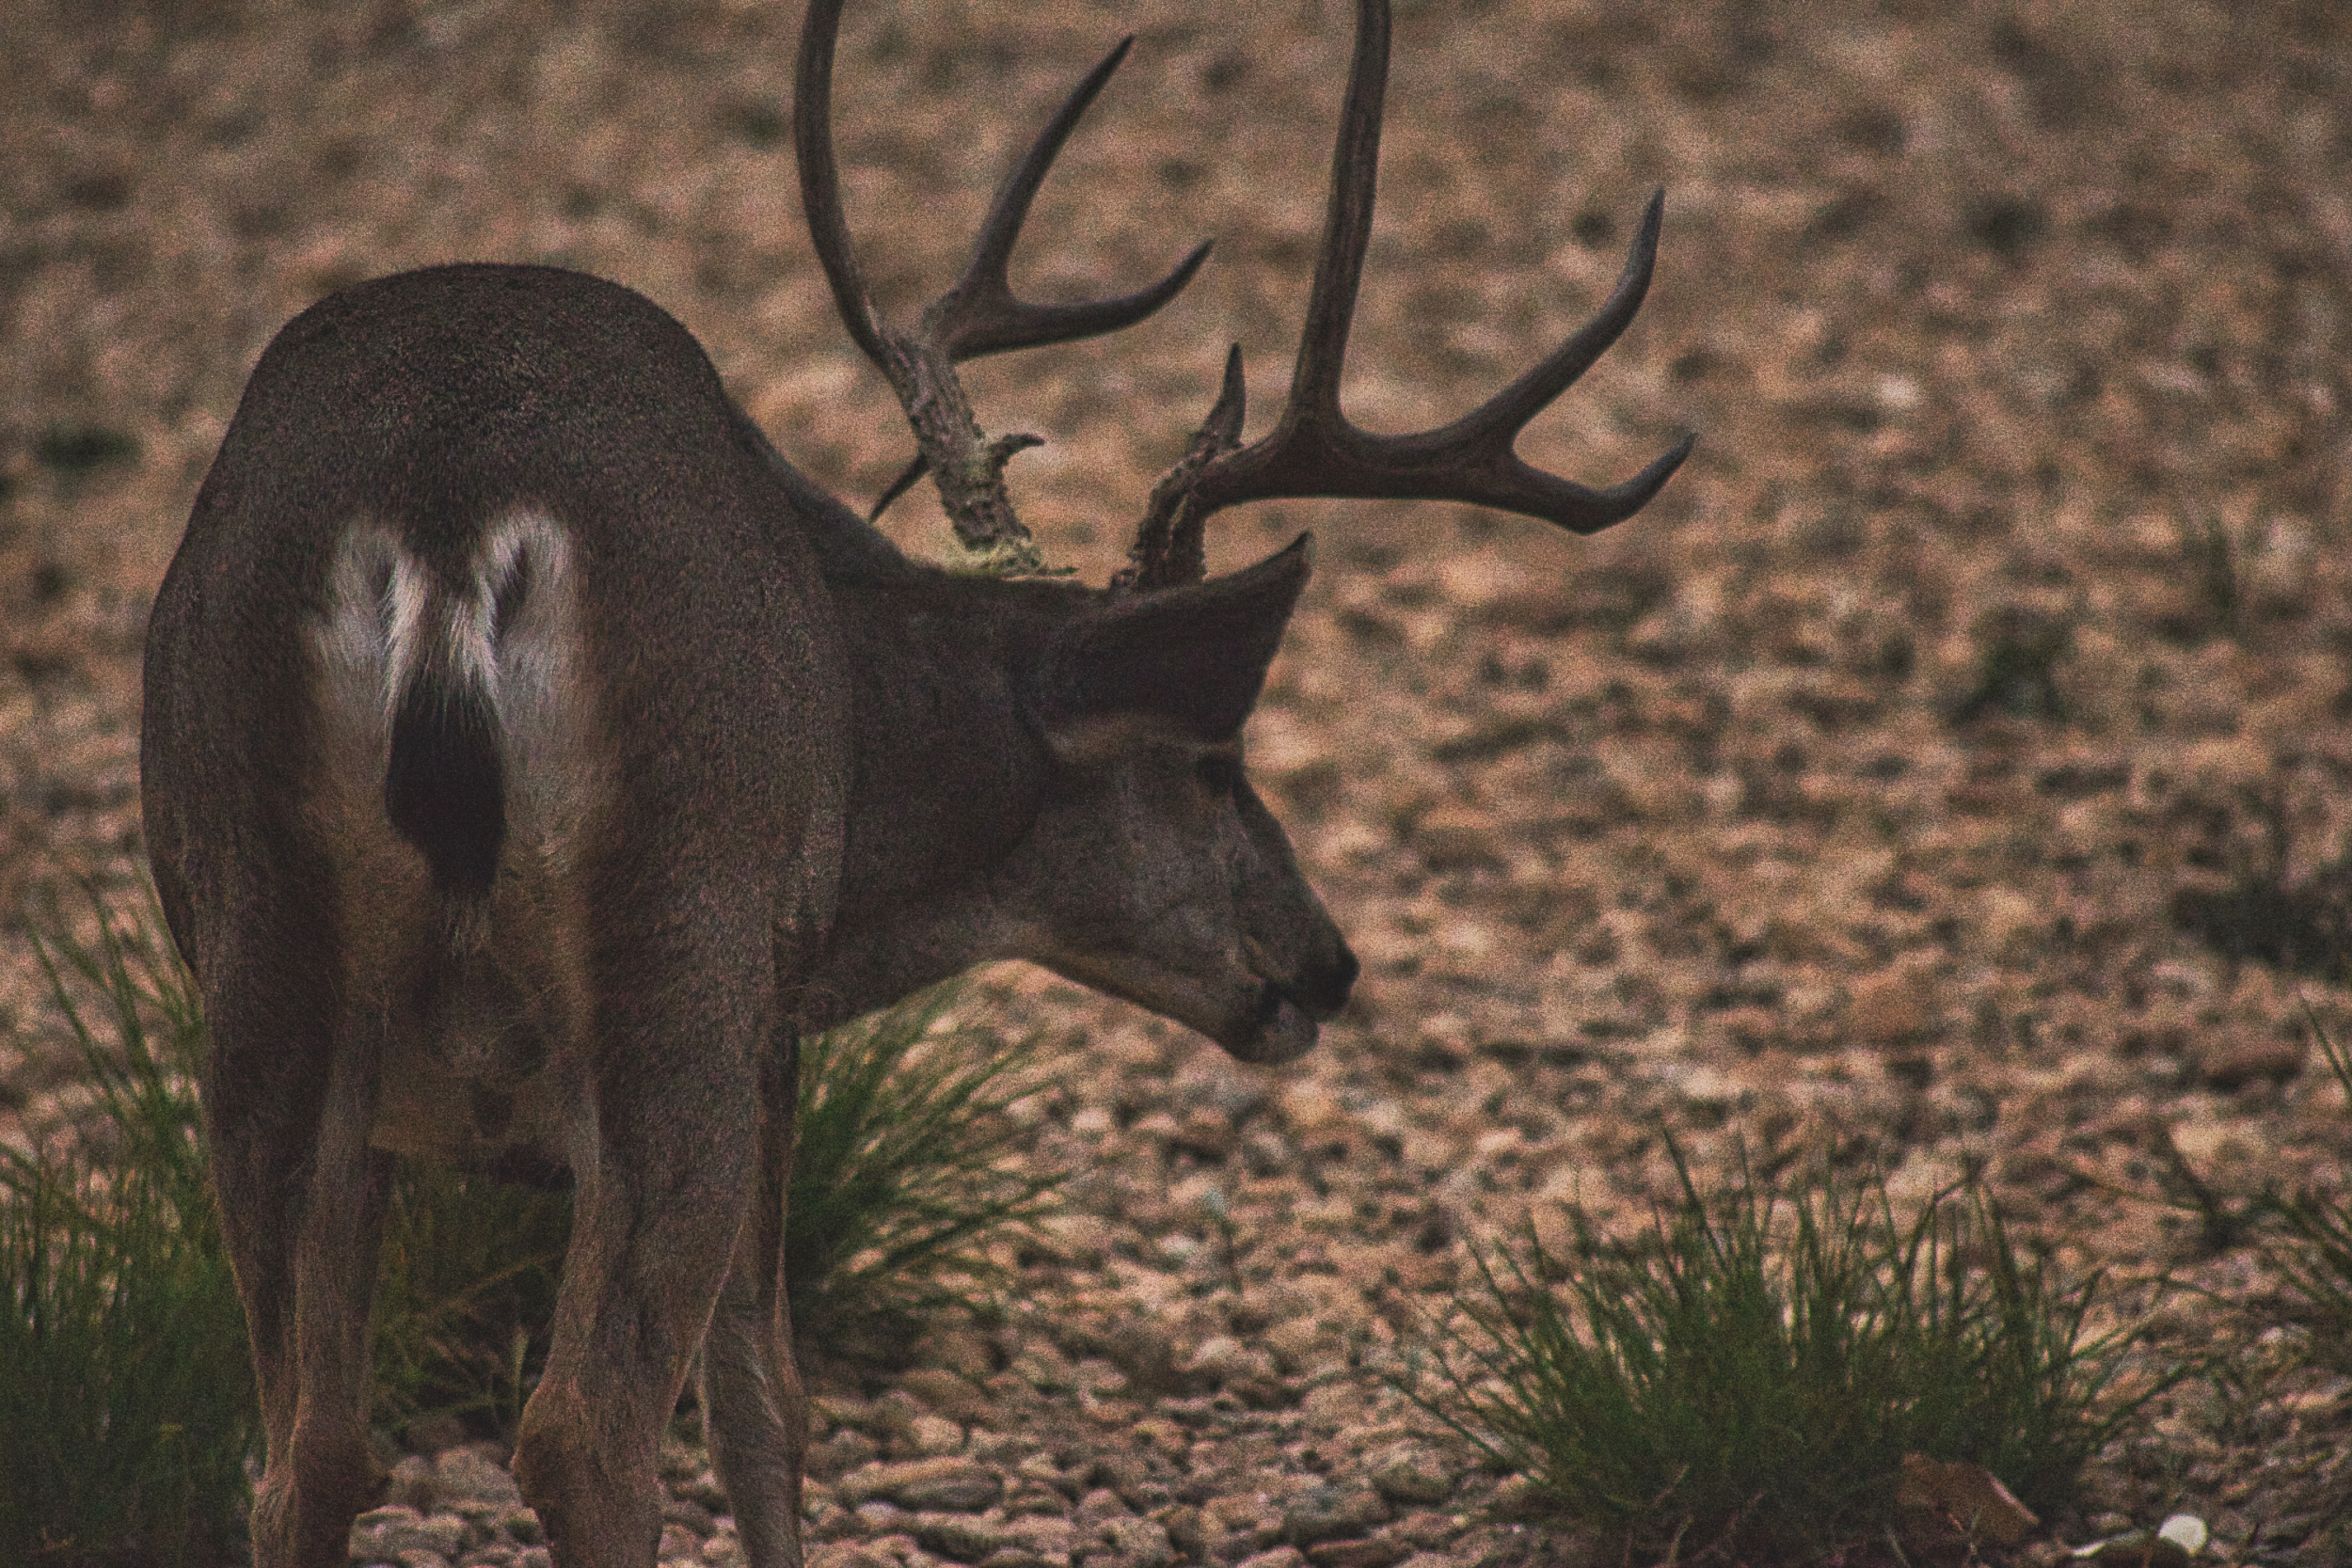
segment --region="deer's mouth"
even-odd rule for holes
[[[1207,1036],[1238,1061],[1252,1065],[1281,1065],[1303,1055],[1317,1044],[1320,1022],[1332,1017],[1346,1004],[1358,971],[1357,959],[1334,935],[1333,951],[1292,975],[1268,974],[1255,963],[1237,965],[1214,977],[1184,974],[1146,964],[1114,967],[1094,957],[1085,959],[1057,956],[1043,961],[1067,978],[1150,1009]]]
[[[1271,980],[1263,986],[1254,1010],[1241,1028],[1220,1032],[1216,1042],[1237,1060],[1253,1065],[1282,1065],[1302,1056],[1318,1043],[1320,1018],[1329,1014],[1312,1010],[1288,987]]]

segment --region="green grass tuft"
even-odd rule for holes
[[[0,1561],[60,1566],[112,1560],[171,1565],[211,1563],[243,1534],[246,1457],[258,1449],[258,1425],[243,1320],[205,1180],[202,1136],[191,1085],[204,1040],[194,996],[183,974],[145,927],[113,922],[103,912],[94,947],[54,937],[39,942],[56,1001],[75,1038],[114,1148],[0,1151]]]
[[[2306,1331],[2311,1359],[2342,1373],[2352,1376],[2352,1199],[2305,1190],[2290,1196],[2265,1190],[2252,1201],[2253,1217],[2267,1224],[2260,1242],[2261,1252],[2298,1299],[2297,1313]],[[2352,1053],[2337,1042],[2313,1016],[2310,1024],[2325,1061],[2344,1092],[2347,1107],[2352,1107]]]
[[[430,1166],[408,1164],[395,1178],[373,1307],[373,1420],[396,1432],[431,1416],[454,1418],[481,1435],[512,1438],[548,1347],[549,1323],[571,1226],[569,1190],[543,1190]]]
[[[945,987],[803,1044],[798,1138],[788,1205],[785,1261],[796,1329],[803,1333],[867,1319],[975,1305],[997,1276],[979,1244],[993,1230],[1029,1223],[1046,1212],[1053,1175],[1022,1174],[1012,1160],[1022,1135],[1004,1112],[1023,1095],[1029,1047],[948,1018],[957,993]]]
[[[1789,1196],[1757,1182],[1742,1162],[1740,1180],[1709,1199],[1699,1193],[1680,1149],[1669,1141],[1683,1196],[1635,1245],[1612,1243],[1571,1204],[1569,1257],[1555,1257],[1534,1237],[1476,1257],[1482,1283],[1429,1338],[1438,1375],[1414,1397],[1499,1463],[1530,1477],[1539,1500],[1642,1551],[1715,1549],[1726,1559],[1802,1560],[1881,1535],[1896,1519],[1896,1480],[1906,1453],[1982,1465],[2036,1510],[2065,1499],[2082,1467],[2153,1391],[2116,1395],[2126,1336],[2088,1332],[2097,1277],[2061,1290],[2042,1261],[2024,1257],[1986,1198],[1945,1193],[1906,1225],[1896,1219],[1882,1182],[1855,1191],[1823,1180]]]

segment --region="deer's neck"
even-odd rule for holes
[[[836,914],[817,971],[803,988],[803,1027],[819,1028],[880,1007],[1006,951],[1010,937],[993,875],[1034,823],[1043,782],[1044,756],[1024,714],[1017,683],[1025,655],[1042,638],[1057,598],[1028,586],[931,577],[920,582],[836,586],[835,598],[850,680],[851,780]]]

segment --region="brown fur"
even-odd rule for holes
[[[647,1568],[660,1536],[656,1442],[699,1351],[713,1457],[757,1568],[794,1564],[803,1413],[779,1275],[798,1037],[991,958],[1026,957],[1171,1014],[1249,1058],[1295,1055],[1346,996],[1355,964],[1232,758],[1308,566],[1302,546],[1241,574],[1135,600],[1059,585],[955,578],[915,567],[780,463],[726,401],[697,345],[656,307],[612,285],[547,269],[462,266],[363,284],[304,313],[266,352],[202,490],[150,625],[143,760],[150,846],[169,924],[203,990],[215,1043],[204,1093],[225,1231],[250,1322],[269,1450],[253,1520],[262,1568],[326,1568],[377,1486],[365,1443],[367,1312],[393,1155],[571,1174],[577,1209],[546,1371],[522,1418],[515,1472],[565,1568]],[[470,728],[428,721],[458,701],[491,718]],[[387,815],[393,773],[407,815]]]

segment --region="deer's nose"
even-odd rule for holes
[[[1303,966],[1293,990],[1299,1002],[1319,1019],[1331,1017],[1345,1006],[1359,970],[1359,962],[1343,938],[1334,931],[1329,951]]]

